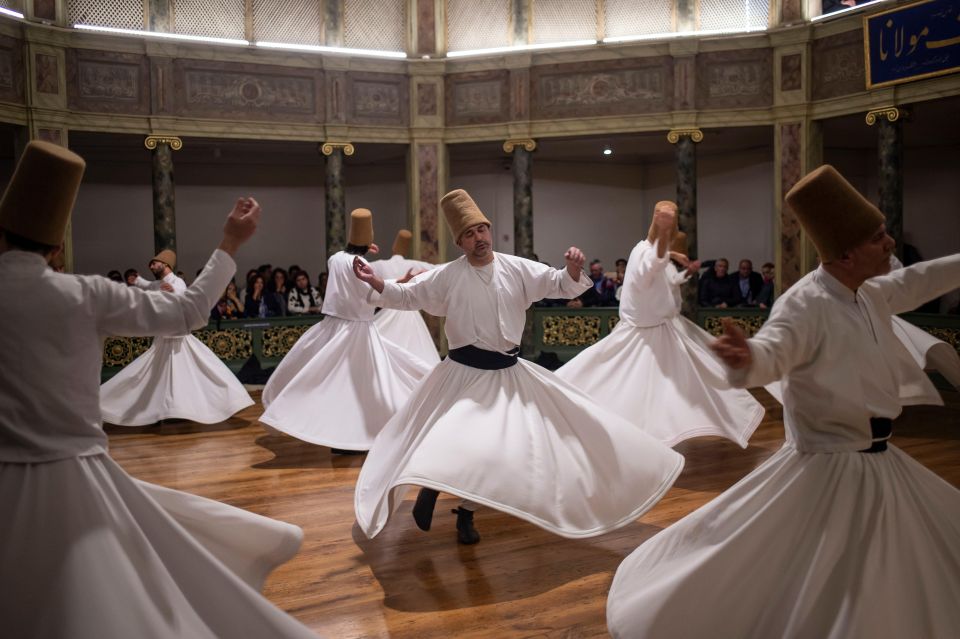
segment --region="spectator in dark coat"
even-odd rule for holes
[[[737,292],[739,296],[737,306],[757,306],[757,298],[763,286],[763,279],[761,275],[753,271],[752,266],[752,261],[747,259],[743,259],[739,262],[738,269],[738,273],[733,277],[737,285]]]
[[[701,307],[709,307],[726,308],[738,305],[740,300],[739,290],[736,280],[728,274],[729,262],[726,258],[720,258],[715,261],[712,269],[708,269],[707,273],[700,279],[698,302]]]

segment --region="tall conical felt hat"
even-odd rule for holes
[[[673,209],[675,213],[674,224],[674,236],[679,232],[679,210],[676,202],[664,200],[656,203],[655,208],[656,209],[668,206]],[[657,230],[655,224],[655,220],[652,219],[648,233],[647,240],[652,244],[656,242],[657,238]]]
[[[40,141],[31,141],[27,145],[0,203],[0,228],[38,243],[58,247],[64,239],[65,233],[85,168],[85,161],[78,155],[58,145]]]
[[[177,258],[176,253],[170,249],[163,249],[149,261],[158,261],[163,263],[170,267],[171,270],[175,270]]]
[[[861,194],[831,165],[822,165],[800,180],[785,196],[786,203],[792,209],[818,251],[822,262],[830,262],[840,257],[843,252],[860,244],[876,232],[885,221],[883,214]]]
[[[684,255],[688,255],[687,234],[681,231],[677,231],[674,236],[670,249],[670,250]]]
[[[448,193],[442,198],[440,203],[449,228],[455,241],[459,240],[464,231],[472,226],[483,223],[492,226],[491,222],[485,216],[467,192],[461,189],[457,189]]]
[[[363,208],[359,208],[351,211],[351,218],[350,231],[348,243],[357,246],[368,246],[373,243],[374,235],[373,229],[372,214],[370,210]]]
[[[392,249],[392,255],[399,255],[404,257],[408,257],[412,241],[412,233],[406,229],[401,229],[397,234]]]

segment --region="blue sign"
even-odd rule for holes
[[[874,88],[951,73],[960,70],[960,0],[926,0],[921,2],[864,17],[864,29],[866,80],[867,88]]]

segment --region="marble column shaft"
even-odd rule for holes
[[[150,31],[163,32],[171,32],[173,29],[173,0],[148,0],[147,15],[147,28]]]
[[[532,259],[534,252],[533,223],[532,188],[532,152],[527,150],[521,144],[514,147],[512,167],[513,171],[514,246],[514,255]]]
[[[344,151],[342,147],[335,147],[325,159],[325,214],[326,254],[327,258],[346,247],[347,237],[345,206],[345,195],[342,178]]]
[[[677,203],[679,211],[679,229],[687,234],[688,255],[691,260],[697,259],[697,187],[696,144],[689,135],[682,135],[676,144],[677,190]],[[682,289],[683,304],[682,309],[683,314],[692,320],[695,316],[697,304],[698,276],[694,274]]]
[[[902,257],[903,229],[903,148],[901,119],[891,122],[887,117],[880,117],[877,121],[878,128],[879,174],[879,208],[886,218],[886,228],[897,244],[897,254]]]
[[[156,252],[166,249],[176,250],[175,197],[175,188],[173,170],[172,150],[169,143],[159,142],[152,151],[152,182],[154,243]]]

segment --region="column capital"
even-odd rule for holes
[[[349,142],[336,142],[328,141],[320,144],[320,150],[323,155],[329,156],[338,148],[343,150],[344,155],[349,156],[353,155],[355,151],[355,148],[353,144]]]
[[[874,125],[879,118],[885,118],[890,122],[895,122],[903,116],[907,115],[906,111],[901,109],[894,105],[890,105],[868,111],[865,117],[866,124],[870,126]]]
[[[702,130],[695,128],[690,129],[674,129],[669,131],[667,135],[667,139],[669,143],[674,144],[678,143],[681,137],[690,137],[693,142],[698,143],[702,141],[704,137]]]
[[[180,137],[168,135],[148,135],[144,141],[144,146],[148,149],[152,150],[156,149],[159,144],[168,144],[173,151],[182,149],[183,145],[182,139]]]
[[[504,142],[502,147],[505,153],[512,153],[516,146],[522,146],[527,152],[532,152],[536,149],[537,145],[536,141],[527,137],[526,139],[509,139]]]

